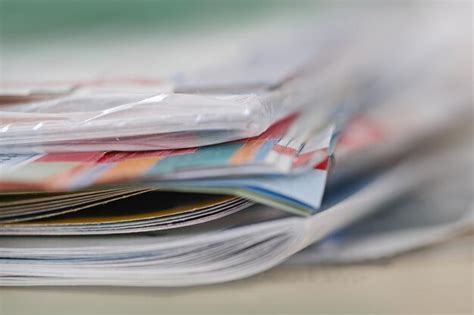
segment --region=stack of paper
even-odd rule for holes
[[[387,19],[386,10],[362,13],[335,27],[325,19],[315,24],[316,34],[304,28],[288,36],[262,42],[241,59],[229,58],[228,63],[161,80],[115,80],[46,84],[4,84],[0,117],[0,285],[93,285],[180,286],[225,281],[248,276],[275,266],[307,246],[311,247],[294,257],[292,263],[340,262],[379,258],[448,237],[472,226],[472,197],[465,191],[455,210],[445,217],[442,211],[418,211],[418,220],[404,220],[407,209],[432,208],[440,204],[425,201],[454,194],[439,187],[473,187],[469,179],[460,175],[473,167],[469,139],[472,114],[471,76],[464,63],[471,58],[460,11],[446,15],[454,25],[442,22],[435,11],[423,16],[424,24],[418,27],[420,16],[408,9],[393,11]],[[366,215],[393,213],[388,225]],[[358,235],[357,231],[379,223],[380,229]],[[379,17],[377,30],[366,17]]]

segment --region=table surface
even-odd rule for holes
[[[368,314],[396,313],[401,314],[473,314],[474,306],[473,282],[474,282],[473,236],[466,236],[459,239],[387,260],[366,264],[338,266],[298,266],[282,265],[262,274],[246,279],[224,284],[178,289],[150,288],[83,287],[0,288],[0,314],[180,314],[273,313],[294,314],[298,313],[325,314]]]

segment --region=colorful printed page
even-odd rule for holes
[[[159,189],[193,192],[215,193],[235,195],[263,204],[302,215],[309,215],[318,211],[320,207],[326,183],[329,166],[329,158],[310,170],[301,174],[288,176],[263,176],[228,179],[200,179],[184,181],[175,181],[159,183],[156,187]]]
[[[294,115],[279,122],[258,137],[211,146],[187,149],[135,152],[54,153],[42,155],[0,155],[0,189],[6,191],[20,191],[43,190],[57,191],[79,189],[96,185],[121,184],[129,182],[165,180],[263,174],[287,174],[297,169],[303,169],[322,161],[327,157],[327,150],[331,139],[332,129],[322,130],[311,137],[318,137],[318,145],[308,152],[304,147],[304,143],[299,143],[297,147],[292,143],[288,144],[285,139],[286,133],[296,128],[299,118]],[[301,126],[297,128],[308,128],[308,126]]]

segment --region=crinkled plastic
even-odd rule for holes
[[[257,94],[239,95],[206,95],[163,93],[155,95],[150,94],[90,93],[86,94],[74,94],[48,100],[23,104],[4,106],[0,112],[0,143],[3,152],[43,151],[132,150],[164,149],[201,146],[255,136],[261,133],[283,115],[287,113],[288,109],[277,111],[274,106],[266,106]]]
[[[302,73],[275,89],[268,88],[252,89],[247,93],[235,94],[217,94],[177,93],[170,91],[155,93],[151,90],[127,92],[81,89],[39,100],[3,105],[0,109],[0,145],[3,153],[60,152],[105,151],[130,151],[172,149],[203,146],[257,136],[279,120],[306,107],[314,97],[314,77]]]
[[[108,139],[116,139],[141,136],[148,136],[167,133],[179,133],[196,131],[225,130],[234,130],[251,135],[263,129],[259,126],[265,123],[265,117],[261,114],[263,108],[255,95],[217,97],[213,96],[162,93],[157,95],[142,94],[137,95],[109,94],[73,95],[45,101],[3,107],[0,116],[1,125],[0,129],[2,145],[13,145],[43,143],[55,143],[67,141],[90,140],[101,138]]]
[[[298,110],[306,104],[302,93],[297,101],[293,94],[296,90],[282,90],[257,94],[225,95],[210,95],[167,93],[154,94],[92,93],[77,93],[47,100],[3,106],[0,112],[0,143],[3,153],[99,151],[121,150],[126,151],[168,149],[202,146],[256,136],[260,134],[277,121]]]
[[[281,85],[288,77],[298,72],[297,65],[307,62],[311,54],[309,49],[298,57],[294,55],[290,66],[284,61],[289,53],[281,53],[264,63],[265,67],[247,66],[244,71],[242,63],[235,63],[227,70],[233,74],[240,73],[233,82],[227,81],[216,71],[197,76],[200,80],[192,76],[172,83],[176,88],[164,83],[152,85],[129,82],[105,82],[111,86],[103,87],[103,82],[91,82],[68,85],[37,87],[30,89],[1,89],[0,126],[0,144],[2,153],[102,151],[129,151],[171,149],[202,146],[257,136],[279,120],[299,110],[306,102],[298,100],[306,98],[295,94],[300,92],[294,83]],[[5,91],[12,92],[15,97],[6,97]],[[245,72],[250,81],[244,82],[244,75],[239,72]]]

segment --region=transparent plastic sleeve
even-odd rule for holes
[[[164,93],[156,95],[144,94],[120,94],[116,93],[100,94],[74,94],[47,100],[3,106],[0,112],[0,143],[3,152],[39,151],[138,150],[167,149],[200,146],[255,136],[264,131],[282,115],[272,112],[273,108],[264,105],[256,94],[241,95],[201,95]]]

